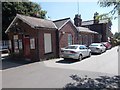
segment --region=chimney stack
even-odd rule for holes
[[[96,12],[94,14],[93,20],[94,18],[94,24],[95,24],[99,23],[99,19],[97,19],[97,16],[100,14]]]
[[[76,26],[77,27],[81,26],[82,22],[81,15],[77,14],[76,14],[74,19],[74,23]]]

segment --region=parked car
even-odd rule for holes
[[[108,42],[102,42],[104,46],[105,46],[107,50],[112,48],[112,45]]]
[[[3,53],[8,53],[9,52],[8,47],[6,47],[0,46],[0,52]]]
[[[89,49],[84,45],[70,45],[66,47],[61,49],[61,54],[63,55],[61,55],[64,59],[69,58],[75,59],[82,60],[83,57],[85,57],[89,56],[90,58],[91,54],[91,50]]]
[[[92,53],[102,53],[106,51],[106,47],[101,43],[93,43],[89,46],[89,50],[90,49]]]

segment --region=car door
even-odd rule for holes
[[[86,56],[90,55],[89,54],[89,51],[87,47],[85,46],[84,45],[85,55]]]
[[[102,43],[103,51],[107,50],[106,49],[106,48]]]
[[[84,46],[80,46],[79,49],[83,56],[84,57],[88,56],[87,55],[87,50]]]
[[[105,46],[101,44],[100,46],[102,50],[103,53],[105,50]]]

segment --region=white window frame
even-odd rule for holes
[[[22,46],[22,39],[20,39],[18,40],[19,44],[19,49],[21,49],[21,51],[23,47]]]
[[[68,34],[68,45],[72,45],[72,41],[73,43],[72,39],[72,35],[70,34]]]
[[[52,52],[52,38],[51,33],[44,33],[44,47],[45,53],[49,53]]]
[[[35,38],[30,38],[30,49],[35,49]]]

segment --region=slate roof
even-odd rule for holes
[[[57,27],[59,31],[61,28],[62,27],[69,21],[73,22],[69,19],[71,18],[64,18],[66,19],[61,19],[54,21],[53,21]],[[85,32],[89,33],[98,34],[97,32],[93,31],[92,32],[89,28],[81,27],[77,27],[72,23],[74,27],[75,27],[78,32]]]
[[[35,27],[39,27],[52,28],[56,28],[54,24],[51,20],[42,19],[28,16],[22,15],[18,15],[20,14],[16,15],[31,25]]]
[[[57,27],[59,29],[67,23],[70,19],[71,18],[64,18],[66,19],[61,19],[53,21]]]
[[[42,19],[34,17],[27,16],[18,14],[16,16],[8,28],[7,27],[6,33],[8,30],[17,19],[19,19],[31,26],[31,27],[36,28],[41,28],[39,27],[46,28],[56,28],[57,29],[56,25],[52,22],[54,21],[43,19]]]
[[[83,21],[82,23],[83,27],[85,25],[90,25],[94,24],[94,20],[89,20],[87,21]],[[108,20],[99,20],[99,24],[104,23],[108,23]]]
[[[77,27],[78,32],[85,32],[89,33],[98,34],[97,32],[93,31],[90,30],[90,29],[83,27]]]

